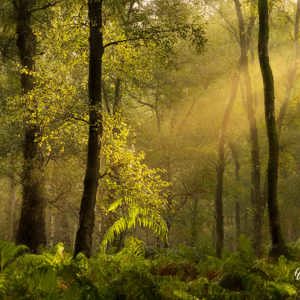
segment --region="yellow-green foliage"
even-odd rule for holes
[[[138,226],[149,229],[155,234],[161,238],[166,240],[167,228],[166,223],[162,217],[162,213],[165,207],[167,196],[165,191],[169,184],[161,178],[162,170],[149,168],[144,162],[144,154],[141,152],[136,152],[133,145],[129,146],[129,128],[119,115],[112,117],[105,115],[104,120],[104,133],[102,141],[103,145],[102,153],[103,153],[105,169],[102,181],[103,192],[107,203],[106,214],[115,214],[117,218],[113,225],[108,229],[102,242],[102,248],[105,250],[108,244],[114,240],[120,234]]]

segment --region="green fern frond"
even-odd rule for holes
[[[174,299],[183,300],[200,300],[200,299],[192,295],[185,291],[181,290],[175,290],[173,293],[176,298]]]
[[[4,273],[0,273],[0,296],[4,296],[6,294],[8,282],[6,280],[6,274]]]
[[[144,243],[140,240],[136,238],[132,237],[130,237],[125,240],[125,244],[123,249],[116,256],[122,258],[123,256],[128,254],[132,255],[136,257],[142,257],[142,259],[145,255],[145,247]]]
[[[123,200],[124,199],[120,198],[118,199],[112,203],[111,204],[108,208],[107,211],[107,213],[116,211],[119,207],[123,205]]]
[[[24,253],[28,251],[28,247],[27,247],[24,245],[16,245],[10,242],[6,241],[0,241],[0,267],[2,272],[10,263],[12,263],[18,257],[24,254]]]
[[[102,251],[105,251],[108,245],[113,242],[116,237],[130,229],[136,228],[137,226],[151,230],[156,235],[163,240],[165,240],[167,236],[168,231],[167,226],[165,222],[158,213],[152,210],[139,207],[131,207],[127,216],[126,217],[122,217],[115,222],[108,230],[105,235],[102,241],[101,246]]]
[[[104,251],[106,251],[107,245],[112,242],[114,241],[114,239],[122,233],[126,231],[128,227],[127,223],[127,219],[124,217],[122,217],[116,221],[108,230],[103,238],[100,248]]]
[[[108,176],[103,179],[104,194],[107,195],[107,201],[109,204],[106,210],[107,213],[113,213],[118,219],[107,231],[101,243],[101,249],[105,251],[108,245],[114,241],[121,234],[126,232],[139,226],[149,230],[162,239],[166,239],[167,233],[167,227],[165,222],[162,217],[162,212],[165,208],[166,198],[164,191],[169,184],[161,178],[161,170],[150,168],[144,163],[145,153],[132,151],[128,145],[128,140],[129,132],[128,127],[122,120],[120,115],[113,117],[106,115],[104,116],[105,128],[103,139],[103,147],[102,149]],[[114,134],[117,127],[118,135]]]

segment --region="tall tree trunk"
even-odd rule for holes
[[[199,200],[198,195],[192,197],[192,201],[191,220],[191,242],[190,244],[192,247],[196,247],[197,246],[198,236],[198,222],[199,204]]]
[[[277,120],[278,126],[278,132],[279,138],[283,126],[283,122],[284,118],[287,113],[288,105],[290,101],[293,89],[296,79],[300,56],[299,34],[300,12],[300,0],[297,1],[294,28],[294,41],[295,55],[288,72],[287,79],[287,84],[285,96],[284,100],[280,108],[279,115]]]
[[[242,72],[245,89],[246,99],[247,115],[249,124],[251,151],[251,201],[254,208],[253,229],[254,236],[253,237],[253,243],[257,256],[262,256],[262,236],[263,214],[263,209],[261,193],[261,178],[260,163],[259,146],[257,125],[254,106],[253,95],[249,70],[248,51],[249,42],[247,37],[247,33],[244,19],[240,2],[239,0],[234,0],[239,27],[240,46],[241,54],[241,72]]]
[[[91,257],[92,247],[92,237],[95,219],[95,212],[96,198],[98,187],[100,160],[99,156],[101,145],[101,139],[103,130],[102,119],[102,97],[101,93],[102,77],[102,58],[104,51],[102,29],[102,0],[88,0],[88,12],[90,33],[89,42],[89,81],[88,85],[89,95],[89,129],[88,148],[86,169],[84,181],[84,187],[80,210],[79,228],[76,235],[74,256],[80,252],[84,253],[87,257]]]
[[[236,199],[235,206],[235,219],[236,235],[235,240],[236,250],[238,249],[239,245],[240,238],[241,232],[241,225],[240,210],[240,206],[239,199]],[[238,154],[235,143],[231,141],[229,144],[229,149],[230,147],[231,152],[235,167],[235,173],[236,181],[239,182],[240,180],[240,173],[239,175],[240,170],[240,166]]]
[[[43,166],[38,143],[37,138],[40,134],[40,130],[39,126],[35,120],[30,119],[30,117],[25,117],[24,122],[25,126],[23,150],[24,160],[22,181],[23,189],[23,200],[19,225],[16,239],[18,243],[27,245],[33,252],[37,252],[39,247],[46,244],[45,215],[45,209],[46,203],[43,194]],[[34,79],[32,73],[35,68],[34,56],[36,55],[36,39],[31,26],[31,11],[35,4],[36,0],[19,0],[15,1],[16,17],[17,24],[16,28],[17,44],[21,65],[28,72],[22,72],[21,77],[21,85],[22,93],[25,98],[34,88]],[[36,101],[33,108],[31,103],[25,108],[27,115],[31,115],[35,111]]]
[[[270,230],[272,243],[272,247],[270,252],[270,256],[276,258],[287,253],[285,243],[282,235],[280,221],[278,204],[277,199],[278,168],[279,156],[279,145],[278,138],[275,115],[275,96],[273,75],[269,60],[269,53],[268,49],[269,37],[269,13],[268,0],[258,0],[259,26],[258,50],[260,66],[263,79],[264,88],[265,118],[267,130],[269,150],[268,151],[269,157],[268,162],[267,179],[267,198],[269,218]]]
[[[15,240],[16,228],[16,204],[17,200],[16,189],[16,180],[14,172],[11,177],[10,175],[9,182],[9,203],[8,220],[8,224],[9,228],[8,233],[8,238],[10,241],[14,241]]]
[[[224,113],[223,119],[220,131],[218,149],[218,160],[216,169],[217,177],[216,189],[215,198],[215,214],[216,228],[215,226],[216,234],[216,253],[217,257],[221,257],[222,255],[224,244],[224,227],[223,204],[223,183],[225,167],[225,152],[226,134],[229,123],[232,110],[234,102],[236,97],[239,79],[239,72],[235,72],[232,79],[232,84],[230,97]]]
[[[238,249],[240,240],[241,232],[241,227],[240,210],[240,206],[239,201],[236,201],[235,206],[235,217],[236,237],[235,242],[236,240],[236,249]]]
[[[113,107],[113,112],[114,116],[120,109],[121,99],[121,79],[119,78],[117,78],[115,82],[115,91]]]

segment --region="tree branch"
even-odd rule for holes
[[[104,45],[103,48],[106,49],[106,48],[114,45],[118,45],[123,43],[135,41],[144,40],[149,40],[149,38],[141,37],[137,37],[139,38],[131,38],[120,40],[110,42]]]
[[[50,2],[48,3],[43,6],[34,8],[30,10],[30,13],[32,13],[43,10],[56,6],[58,4],[63,2],[63,0],[56,0],[58,1]]]
[[[87,124],[89,124],[89,121],[83,118],[78,117],[71,113],[66,116],[67,118],[68,119],[72,119],[83,122]]]
[[[155,110],[155,108],[153,104],[148,103],[141,100],[137,100],[138,103],[143,105],[146,106],[150,107],[151,109]]]

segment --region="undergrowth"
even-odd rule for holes
[[[263,259],[255,259],[252,249],[246,240],[242,241],[238,251],[227,256],[223,260],[207,255],[203,255],[194,248],[180,248],[176,250],[166,249],[154,252],[149,258],[144,243],[133,238],[126,240],[125,246],[121,251],[113,255],[100,253],[89,259],[82,255],[78,255],[74,260],[69,253],[66,253],[62,244],[58,244],[55,248],[38,255],[31,254],[25,246],[17,246],[8,242],[0,241],[0,295],[1,299],[55,300],[60,299],[81,300],[91,300],[95,299],[106,300],[132,300],[137,299],[156,300],[237,299],[299,299],[300,284],[295,278],[294,274],[300,263],[281,257],[276,263]]]

